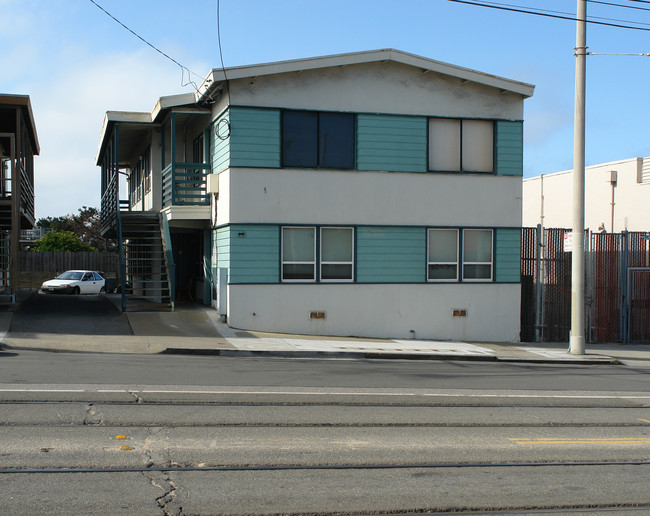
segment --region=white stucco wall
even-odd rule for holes
[[[491,227],[508,226],[519,226],[521,221],[521,178],[508,176],[451,174],[304,170],[284,169],[229,169],[219,174],[218,224],[263,222],[270,223],[394,225],[483,226]]]
[[[432,72],[424,73],[422,69],[394,62],[382,63],[370,63],[235,80],[230,82],[230,102],[235,105],[301,109],[343,111],[359,113],[386,113],[390,114],[482,118],[523,119],[523,97],[515,93],[503,92],[499,89]],[[222,98],[212,106],[214,118],[224,109],[226,99]]]
[[[262,331],[304,334],[410,339],[412,329],[418,339],[509,342],[519,341],[520,295],[520,284],[447,285],[443,284],[397,285],[386,284],[314,285],[284,285],[228,285],[228,322],[231,327]],[[453,309],[467,309],[467,317],[453,317]],[[325,319],[309,319],[310,312],[325,312]]]
[[[644,164],[646,169],[650,168],[650,158],[634,158],[587,167],[585,174],[585,226],[595,233],[603,222],[607,232],[612,232],[611,222],[612,210],[612,188],[609,171],[617,171],[617,182],[614,192],[614,232],[619,232],[626,229],[630,231],[650,231],[650,180],[644,182]],[[573,227],[572,215],[573,175],[572,171],[557,172],[523,180],[523,226],[534,226],[541,222],[546,227]]]

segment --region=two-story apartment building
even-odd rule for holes
[[[33,229],[35,222],[34,197],[34,156],[39,154],[40,149],[29,95],[0,94],[0,293],[12,293],[15,288],[19,267],[18,261],[20,245],[21,229]]]
[[[164,249],[158,261],[146,259],[140,285],[133,274],[129,287],[134,293],[159,272],[169,271],[171,301],[184,295],[217,307],[232,327],[278,332],[385,337],[516,341],[519,333],[520,280],[519,275],[523,131],[523,100],[533,94],[533,86],[393,50],[381,50],[213,70],[194,96],[162,98],[151,113],[107,113],[98,158],[102,171],[103,212],[106,230],[120,231],[129,245],[138,240],[132,230],[137,218],[161,214]],[[129,175],[129,212],[121,211],[116,189],[120,170]]]

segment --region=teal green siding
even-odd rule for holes
[[[520,282],[521,246],[521,229],[495,229],[495,282],[512,282],[516,283]]]
[[[218,268],[228,268],[228,284],[245,283],[279,283],[279,258],[280,250],[279,230],[277,226],[259,225],[247,225],[235,225],[221,228],[216,231],[216,239],[218,263]]]
[[[523,176],[523,122],[519,121],[497,121],[495,124],[495,171],[497,175]]]
[[[364,114],[357,117],[357,170],[397,171],[402,172],[427,172],[427,119],[423,117],[415,117],[384,115],[368,115]]]
[[[226,124],[229,120],[229,114],[227,111],[214,121],[210,129],[210,146],[212,169],[212,173],[218,173],[226,169],[230,166],[230,150],[229,137],[223,140],[217,137],[215,128],[220,127],[219,124]]]
[[[228,227],[223,228],[220,228],[214,231],[214,244],[217,248],[217,268],[223,268],[230,269],[230,231]]]
[[[356,279],[358,283],[386,282],[395,283],[402,283],[424,282],[426,271],[426,228],[398,227],[357,227]]]
[[[230,166],[237,167],[264,167],[279,168],[281,147],[280,138],[280,110],[245,108],[230,108],[230,114],[231,134],[228,140],[230,147]]]

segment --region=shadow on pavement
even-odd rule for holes
[[[84,335],[132,335],[133,333],[127,317],[117,309],[113,303],[101,295],[76,296],[35,294],[21,303],[14,314],[10,329],[11,336],[20,338],[18,334],[38,333]]]

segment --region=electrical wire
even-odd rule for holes
[[[650,11],[650,8],[628,5],[619,4],[611,2],[608,2],[600,0],[587,0],[588,3],[598,4],[603,5],[622,8],[632,9],[644,11]],[[642,3],[650,4],[650,1]]]
[[[574,21],[582,21],[591,24],[641,31],[650,32],[650,28],[646,27],[638,27],[616,23],[612,23],[603,21],[597,21],[593,19],[582,20],[578,19],[574,16],[565,16],[543,12],[537,12],[529,10],[531,8],[518,8],[495,4],[486,4],[468,0],[449,0],[447,1],[463,4],[500,10],[520,13],[565,20]],[[630,23],[637,23],[635,22],[627,22]]]
[[[192,71],[146,40],[115,17],[94,0],[88,0],[121,26],[157,52],[181,68],[182,73],[181,82],[181,86],[184,87],[191,84],[198,93],[198,87],[196,83],[191,80],[191,75],[201,78],[201,76]],[[187,82],[185,82],[185,72],[187,72],[188,78]]]
[[[550,10],[525,6],[515,5],[496,2],[490,2],[491,5],[507,7],[513,8],[528,9],[535,12],[556,14],[570,16],[572,20],[575,19],[575,14],[571,12]],[[618,22],[639,25],[643,25],[650,26],[650,23],[639,22],[635,21],[618,19],[593,16],[589,16],[589,19],[594,20],[601,20],[613,22]],[[649,11],[650,11],[650,8],[637,8]],[[596,3],[605,3],[596,1]]]

